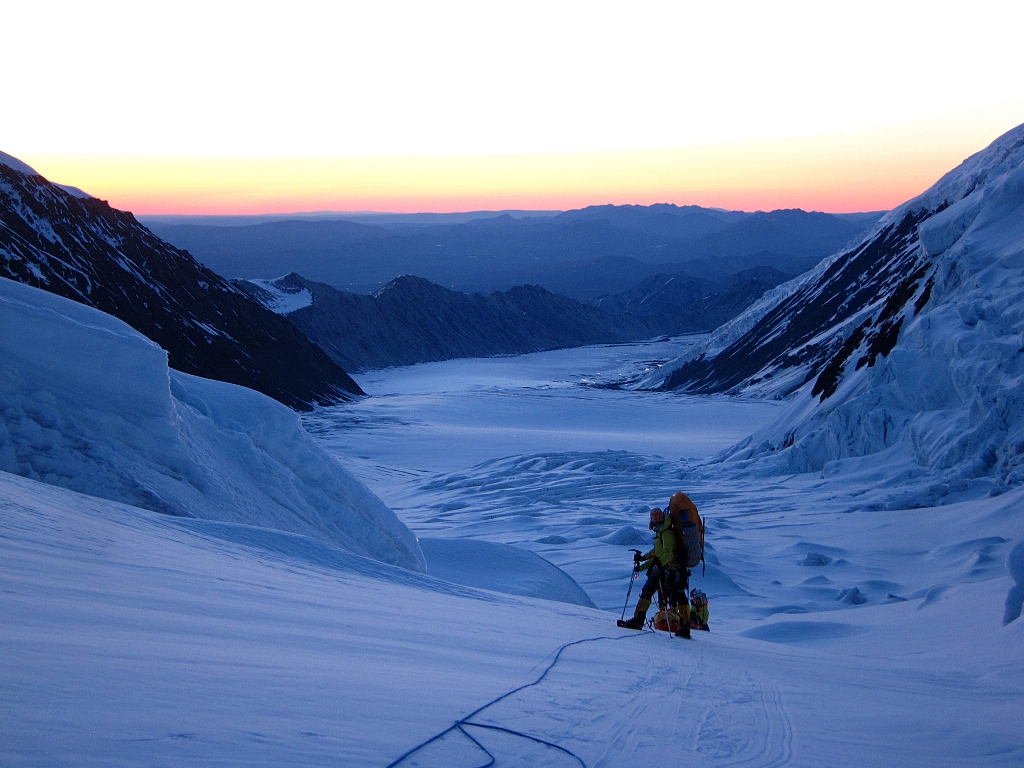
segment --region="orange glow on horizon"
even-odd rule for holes
[[[769,210],[781,208],[844,212],[890,209],[927,189],[943,174],[996,137],[984,140],[937,131],[921,136],[863,135],[779,140],[705,147],[622,152],[533,155],[296,158],[37,156],[21,157],[47,178],[81,188],[119,208],[139,214],[255,214],[321,211],[442,212],[513,209],[562,210],[597,204],[693,204],[739,210]]]

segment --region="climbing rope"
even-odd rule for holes
[[[558,662],[563,652],[574,646],[598,641],[631,639],[643,635],[638,634],[614,637],[604,636],[573,641],[560,646],[554,654],[554,658],[536,679],[509,691],[481,706],[439,733],[408,750],[385,768],[396,768],[408,758],[431,744],[456,731],[460,732],[488,756],[489,762],[478,768],[488,768],[496,762],[496,758],[475,738],[465,730],[465,726],[502,732],[529,740],[564,753],[586,768],[586,764],[580,757],[564,747],[531,735],[498,726],[470,722],[471,719],[485,710],[518,693],[541,683]]]

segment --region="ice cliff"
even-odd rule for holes
[[[0,470],[91,495],[173,515],[246,524],[306,535],[352,552],[406,568],[424,570],[422,554],[414,536],[380,500],[313,442],[290,409],[253,390],[168,369],[166,352],[126,324],[95,309],[13,281],[0,280]]]

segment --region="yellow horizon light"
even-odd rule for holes
[[[973,137],[934,133],[914,141],[890,134],[798,138],[712,146],[629,151],[517,155],[309,157],[160,157],[39,155],[22,158],[51,180],[76,186],[118,208],[141,214],[254,214],[332,211],[448,212],[493,209],[569,209],[595,204],[688,204],[744,210],[787,208],[841,212],[889,209],[920,193],[967,156],[983,148]]]

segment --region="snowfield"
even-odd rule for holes
[[[102,489],[149,457],[148,471],[159,476],[173,454],[183,478],[191,462],[246,455],[262,497],[300,498],[302,478],[272,468],[241,419],[237,388],[186,379],[181,393],[153,361],[159,350],[100,314],[26,288],[4,286],[4,425],[29,469],[0,473],[0,764],[9,765],[483,766],[612,766],[651,765],[850,766],[1019,765],[1024,758],[1021,730],[1024,553],[1020,490],[935,508],[883,509],[899,487],[874,485],[870,475],[748,477],[706,458],[779,414],[779,404],[624,392],[593,387],[672,356],[693,338],[381,371],[361,383],[382,395],[305,416],[318,441],[390,504],[423,541],[429,575],[365,557],[316,532],[279,530],[253,506],[254,522],[168,515],[141,508],[135,497],[101,499],[73,487],[76,455],[96,456],[90,482]],[[708,517],[708,571],[692,580],[711,596],[711,630],[687,641],[615,628],[629,584],[630,549],[649,547],[646,510],[682,487]],[[176,412],[180,439],[204,413],[236,429],[205,442],[171,442],[164,419]],[[15,432],[42,401],[82,432]],[[18,344],[10,333],[59,322],[55,340]],[[239,476],[209,473],[205,494],[223,499]],[[75,349],[93,350],[103,366],[75,367]],[[66,375],[49,350],[65,337]],[[380,538],[388,529],[349,521],[348,526]],[[37,471],[43,455],[67,475]]]

